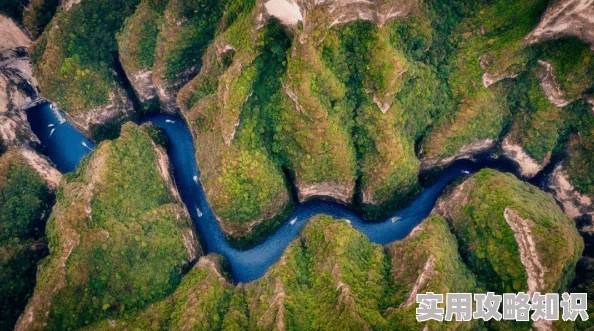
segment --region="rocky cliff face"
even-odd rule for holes
[[[381,27],[391,20],[398,17],[407,17],[417,6],[417,1],[413,0],[401,0],[391,1],[373,0],[369,1],[335,0],[324,0],[320,1],[312,0],[264,0],[264,14],[278,18],[286,27],[295,28],[300,21],[303,25],[304,29],[313,25],[320,29],[320,24],[324,25],[328,28],[358,20],[362,20],[369,21]],[[317,15],[316,12],[324,11],[326,14],[323,20],[316,20]]]
[[[575,264],[583,251],[583,242],[575,228],[573,221],[567,217],[557,205],[553,197],[528,184],[523,183],[509,174],[504,174],[491,170],[482,170],[450,192],[439,201],[434,212],[447,219],[460,243],[462,252],[472,270],[482,270],[477,274],[479,280],[493,285],[495,290],[503,292],[521,290],[531,292],[537,291],[544,292],[568,287],[574,272]]]
[[[532,44],[561,38],[570,36],[579,38],[584,41],[592,45],[594,44],[594,1],[590,0],[553,0],[549,6],[538,25],[526,37],[526,42]]]
[[[521,182],[512,175],[499,173],[492,170],[483,170],[449,192],[439,201],[433,213],[442,215],[448,222],[459,243],[461,255],[471,271],[475,272],[478,282],[486,284],[487,290],[496,292],[523,291],[528,293],[556,291],[561,288],[569,288],[575,275],[575,266],[583,251],[583,242],[575,228],[573,221],[567,217],[557,205],[553,197],[528,184]],[[560,322],[541,321],[533,323],[533,327],[538,330],[553,330],[562,327]]]
[[[100,0],[88,0],[82,4],[78,1],[68,1],[61,4],[51,22],[40,37],[31,48],[31,53],[36,54],[33,58],[35,76],[39,82],[40,91],[44,96],[58,104],[67,114],[75,125],[89,135],[93,132],[93,127],[116,122],[129,117],[133,110],[133,106],[126,94],[114,69],[116,68],[114,55],[117,50],[116,32],[120,30],[125,18],[132,14],[137,2],[133,0],[118,2],[112,2]]]
[[[32,65],[27,52],[31,42],[27,34],[23,31],[10,19],[0,14],[0,32],[3,37],[0,41],[0,136],[6,148],[16,149],[24,158],[48,183],[53,188],[57,187],[61,179],[61,175],[47,158],[36,152],[34,146],[40,142],[30,129],[25,112],[20,109],[27,98],[35,98],[37,94],[37,82],[32,73]]]

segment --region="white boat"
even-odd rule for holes
[[[197,184],[198,182],[198,177],[196,174],[194,177],[193,175],[193,179]]]
[[[50,132],[50,134],[48,138],[50,138],[52,136],[56,129],[54,127]]]
[[[400,220],[402,218],[397,216],[396,217],[392,217],[391,219],[392,223],[393,223]]]
[[[291,220],[290,223],[292,225],[294,225],[296,223],[297,219],[298,218],[295,218]]]
[[[54,124],[49,124],[48,127],[53,127],[56,125]]]
[[[196,206],[196,210],[198,217],[202,217],[203,214],[202,214],[201,210],[197,207]]]
[[[92,149],[86,144],[87,143],[83,141],[82,144],[82,146],[92,151]]]
[[[349,224],[351,224],[351,221],[349,219],[345,219],[345,221]]]
[[[166,123],[175,123],[175,121],[168,119],[167,118]]]
[[[466,175],[469,175],[471,173],[469,171],[465,170],[463,170],[462,173]]]

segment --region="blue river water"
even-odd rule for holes
[[[396,212],[382,222],[367,222],[343,205],[325,200],[315,200],[302,204],[298,204],[292,216],[262,243],[250,249],[241,251],[231,247],[210,208],[199,180],[199,170],[196,162],[194,142],[189,129],[182,118],[161,114],[144,116],[142,122],[150,122],[163,129],[170,141],[169,154],[177,187],[184,202],[195,224],[205,251],[222,254],[228,261],[235,282],[249,282],[262,276],[273,263],[278,260],[287,246],[299,233],[301,229],[313,215],[324,214],[348,221],[352,226],[366,235],[373,242],[384,245],[403,238],[417,225],[429,215],[439,196],[447,185],[457,178],[474,173],[484,167],[467,160],[457,161],[444,170],[433,184],[425,189],[409,206]],[[49,138],[53,115],[48,109],[41,107],[29,115],[33,130],[45,146],[44,151],[63,172],[72,171],[81,159],[88,154],[94,145],[68,123],[63,124]],[[83,141],[89,148],[82,146]]]
[[[27,117],[33,131],[42,143],[42,152],[50,158],[56,165],[58,170],[63,173],[74,171],[80,160],[94,149],[95,145],[81,133],[69,122],[60,124],[50,107],[50,103],[46,103],[27,110]]]

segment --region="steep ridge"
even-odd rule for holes
[[[40,143],[39,139],[34,135],[28,122],[26,113],[19,108],[26,103],[27,98],[35,98],[37,94],[37,82],[32,73],[32,66],[28,56],[27,49],[31,43],[27,34],[16,25],[14,21],[0,14],[0,31],[3,37],[0,42],[0,144],[5,148],[15,148],[24,158],[48,183],[53,188],[57,187],[62,175],[56,170],[54,165],[45,157],[38,153],[33,147]]]
[[[287,168],[293,173],[299,200],[304,201],[316,196],[328,196],[346,203],[352,202],[357,174],[356,151],[351,135],[353,106],[345,103],[346,87],[337,74],[347,79],[344,73],[333,73],[333,64],[327,62],[323,52],[341,52],[335,29],[353,20],[363,19],[382,26],[390,20],[407,15],[415,6],[414,2],[382,4],[374,3],[310,2],[257,1],[239,6],[231,3],[213,43],[206,52],[202,72],[179,92],[178,102],[199,141],[207,142],[197,145],[197,156],[202,172],[202,182],[212,206],[226,232],[236,237],[247,236],[258,223],[273,227],[278,215],[286,214],[290,204],[281,168]],[[394,119],[382,122],[381,114],[386,112],[399,88],[398,81],[390,78],[385,86],[375,86],[372,79],[378,76],[383,80],[390,69],[404,71],[402,55],[392,49],[386,36],[371,25],[364,28],[373,36],[368,49],[379,47],[378,53],[364,60],[379,63],[369,71],[365,88],[369,91],[367,117],[379,125],[390,126]],[[377,137],[377,141],[385,146],[379,153],[412,154],[412,143],[386,152],[388,140],[400,144],[399,137]],[[279,26],[267,18],[276,15],[290,32],[291,44],[289,48]],[[389,187],[381,198],[372,198],[376,193],[365,194],[366,202],[383,202],[395,187]],[[243,173],[251,167],[251,171],[268,174],[257,177]],[[377,155],[368,161],[371,169],[380,160]],[[229,169],[223,167],[231,160],[242,162]],[[394,55],[381,62],[384,49]],[[406,184],[396,183],[396,188],[408,191]],[[278,69],[263,67],[277,61]],[[260,85],[271,80],[275,82],[273,86]],[[251,199],[243,199],[247,190]],[[382,155],[384,163],[391,156]],[[409,160],[405,167],[415,167]],[[227,185],[218,185],[228,179]],[[335,21],[327,20],[329,14]],[[398,167],[391,164],[391,171]]]
[[[120,139],[102,143],[92,155],[86,159],[76,173],[68,175],[61,185],[57,203],[53,209],[47,226],[50,254],[42,263],[37,278],[37,286],[32,298],[16,326],[17,330],[78,328],[103,317],[141,308],[168,295],[179,284],[183,267],[194,261],[200,251],[192,225],[184,208],[171,192],[168,170],[160,169],[167,166],[166,156],[151,141],[147,133],[132,124],[125,124]]]
[[[580,12],[548,20],[543,1],[510,2],[500,1],[464,6],[452,33],[444,37],[434,16],[439,3],[361,2],[270,1],[220,3],[198,46],[195,35],[186,40],[171,39],[199,30],[191,16],[202,11],[174,2],[140,3],[121,17],[131,16],[118,40],[132,48],[119,47],[129,77],[145,71],[140,82],[131,79],[138,96],[145,95],[145,109],[153,108],[157,99],[166,111],[175,111],[179,105],[192,128],[206,194],[226,234],[244,239],[274,230],[294,207],[289,192],[290,181],[295,179],[299,201],[321,196],[356,205],[368,218],[380,218],[418,192],[417,173],[421,169],[444,166],[455,160],[496,148],[520,165],[524,178],[535,176],[562,152],[564,141],[568,139],[567,159],[560,164],[550,183],[568,215],[590,214],[591,108],[584,100],[591,100],[591,47],[575,39],[550,40],[567,36],[563,21],[572,16],[583,25],[586,21]],[[505,234],[505,257],[515,272],[522,269],[526,275],[520,284],[492,279],[509,277],[503,271],[487,281],[468,256],[482,258],[485,251],[465,249],[477,241],[453,226],[466,268],[480,276],[463,277],[461,284],[480,284],[483,288],[566,289],[580,248],[561,245],[568,258],[549,264],[546,248],[540,241],[580,242],[557,210],[549,210],[557,226],[547,238],[539,233],[549,220],[532,211],[521,210],[516,200],[492,207],[501,217],[492,228]],[[243,325],[256,316],[259,328],[290,328],[292,322],[322,328],[323,322],[298,321],[291,315],[290,282],[271,278],[256,293],[272,293],[263,299],[250,299],[247,289],[232,290],[216,257],[200,262],[209,275],[196,293],[214,287],[216,300],[209,302],[180,294],[175,322],[181,328],[192,326],[218,327],[221,320],[229,327]],[[372,329],[407,321],[373,311],[382,309],[359,304],[351,283],[343,281],[342,268],[333,269],[328,277],[339,296],[322,310],[335,309],[354,325]],[[439,261],[431,254],[419,258],[414,268],[420,275],[432,275]],[[467,216],[448,211],[444,215],[450,224],[469,221]],[[587,215],[577,223],[586,238],[591,231],[591,219]],[[523,38],[541,18],[538,42]],[[407,283],[411,292],[418,291],[428,279],[424,276]],[[136,21],[145,16],[152,25],[140,32],[133,31]],[[88,2],[65,2],[61,11],[71,12]],[[198,315],[191,321],[182,317],[198,302]],[[412,95],[440,101],[440,105],[426,106]],[[135,47],[148,41],[148,56],[146,60]],[[454,49],[439,48],[440,41],[456,39]],[[560,270],[560,279],[548,279],[547,269]],[[496,177],[513,188],[509,196],[526,189]],[[203,320],[200,311],[216,311],[212,320]],[[469,224],[482,226],[481,215],[475,214]],[[166,62],[178,55],[179,68]],[[170,317],[154,314],[166,326]],[[227,319],[225,305],[236,307]],[[166,163],[161,162],[157,172],[165,174]],[[555,32],[556,38],[546,38],[548,29]],[[420,152],[419,161],[415,155],[415,141]],[[321,274],[329,268],[321,262]],[[577,35],[588,42],[587,33]],[[589,9],[581,2],[575,8]],[[48,42],[42,37],[36,47]],[[405,21],[393,19],[410,15]],[[548,198],[545,208],[552,208]]]
[[[11,329],[19,316],[23,311],[28,300],[33,292],[37,262],[47,254],[47,241],[43,233],[45,223],[53,201],[53,194],[44,181],[19,153],[14,151],[8,151],[0,157],[0,276],[2,280],[0,287],[0,329]]]
[[[594,24],[594,1],[588,0],[556,0],[551,2],[538,25],[526,37],[527,43],[536,43],[560,38],[570,36],[577,37],[590,44],[594,44],[594,34],[593,30]]]
[[[117,51],[116,33],[122,26],[125,18],[131,15],[138,2],[137,0],[121,1],[86,0],[86,1],[62,2],[51,22],[40,37],[31,48],[35,76],[39,82],[40,89],[44,96],[54,101],[67,112],[75,125],[89,137],[98,126],[120,121],[130,116],[133,110],[132,104],[119,84],[113,72],[113,53]]]
[[[531,254],[530,245],[544,245],[544,240],[563,241],[568,252],[538,249],[537,266],[545,271],[537,286],[512,280],[503,281],[504,286],[518,286],[519,290],[533,290],[566,289],[581,248],[581,241],[578,234],[550,197],[508,175],[486,169],[453,189],[452,194],[444,199],[437,211],[446,214],[448,220],[436,215],[427,219],[402,240],[388,245],[386,250],[370,241],[345,221],[322,215],[313,217],[300,234],[287,248],[280,259],[267,271],[263,278],[250,283],[233,285],[227,278],[224,259],[216,255],[203,256],[188,274],[174,294],[146,310],[122,319],[101,321],[86,330],[106,330],[114,327],[127,330],[138,328],[163,329],[283,330],[288,329],[312,329],[329,330],[337,327],[374,330],[391,329],[439,330],[444,329],[472,329],[478,327],[478,323],[444,322],[417,323],[414,319],[414,294],[429,292],[482,292],[486,290],[501,291],[502,282],[485,277],[472,260],[467,260],[466,247],[476,247],[483,239],[458,235],[463,229],[456,224],[457,210],[452,199],[463,199],[499,209],[499,204],[476,191],[484,177],[503,177],[509,179],[501,184],[501,189],[514,191],[513,197],[540,208],[539,213],[550,232],[537,230],[538,225],[531,220],[523,220],[530,223],[528,232],[517,229],[512,216],[504,217],[511,209],[502,210],[501,218],[508,230],[501,230],[500,235],[493,243],[498,251],[506,250],[510,242],[510,255],[504,254],[498,264],[508,271],[513,270],[521,273],[532,270],[518,261],[517,267],[514,261]],[[483,222],[479,214],[469,216],[469,222]],[[515,241],[524,234],[528,247]],[[508,327],[523,328],[519,323],[504,322]],[[532,195],[521,194],[518,189],[530,191]],[[555,322],[555,327],[565,327],[564,322]],[[542,196],[546,196],[546,204],[541,204]],[[559,268],[565,272],[560,274],[553,271]],[[454,226],[454,233],[450,232],[449,223]]]

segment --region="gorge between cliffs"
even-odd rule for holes
[[[328,215],[346,222],[366,235],[372,242],[384,245],[405,237],[423,220],[430,214],[443,190],[455,180],[475,173],[485,167],[514,171],[514,165],[508,160],[490,158],[488,153],[478,156],[473,160],[459,160],[441,170],[430,186],[425,188],[407,207],[397,211],[382,221],[368,222],[339,201],[314,199],[297,205],[294,212],[277,227],[268,232],[268,236],[247,248],[239,249],[229,244],[228,238],[222,230],[218,221],[212,212],[198,178],[200,178],[199,165],[196,164],[193,138],[183,118],[164,114],[142,116],[140,123],[149,123],[163,130],[167,139],[168,153],[175,185],[188,212],[195,224],[205,253],[217,253],[223,255],[228,261],[233,278],[237,282],[249,282],[263,276],[268,268],[279,259],[288,244],[297,237],[301,229],[309,219],[316,215]],[[70,170],[86,156],[93,145],[72,126],[60,127],[48,105],[44,104],[28,111],[30,117],[34,118],[34,131],[46,146],[44,152],[57,164],[67,164],[66,169]],[[47,133],[54,127],[58,127],[53,136]],[[542,179],[547,175],[543,173],[538,178]]]

